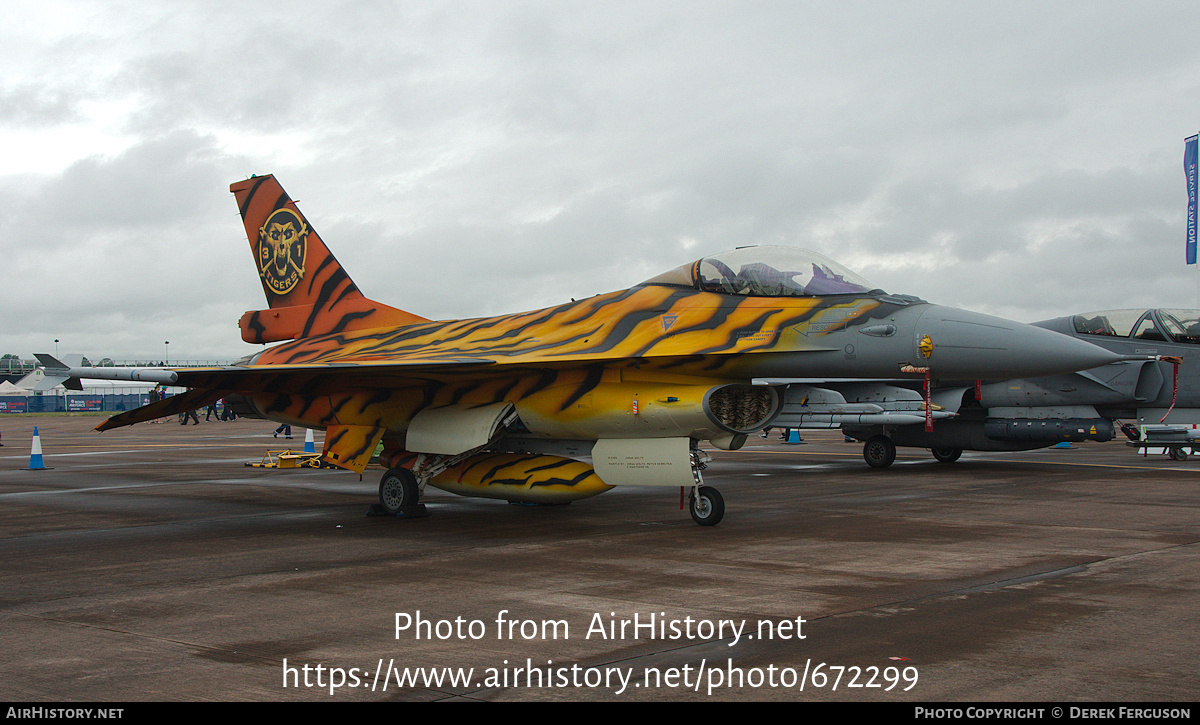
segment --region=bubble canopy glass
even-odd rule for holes
[[[1093,312],[1076,315],[1071,318],[1075,331],[1080,334],[1193,344],[1200,344],[1200,311],[1184,309],[1146,309],[1138,308]]]
[[[868,281],[834,261],[812,251],[785,246],[755,246],[740,248],[702,259],[659,275],[643,283],[691,287],[703,291],[737,295],[779,297],[803,297],[865,293],[876,289]]]

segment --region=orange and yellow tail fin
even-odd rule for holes
[[[266,174],[235,183],[229,188],[235,196],[267,300],[269,309],[245,313],[239,322],[245,342],[265,343],[361,329],[406,325],[428,320],[365,298],[357,287],[273,176]]]

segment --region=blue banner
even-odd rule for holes
[[[1195,135],[1185,140],[1185,148],[1184,165],[1187,182],[1188,202],[1186,248],[1186,261],[1188,265],[1196,264],[1197,260],[1197,177],[1198,155],[1198,141],[1200,135]]]

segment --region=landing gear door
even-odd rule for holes
[[[358,473],[362,473],[385,431],[384,427],[355,425],[330,425],[326,430],[324,449],[322,455],[324,461]]]
[[[958,412],[968,388],[955,388],[934,392],[931,397],[933,404],[950,413],[956,413]],[[974,397],[974,391],[972,391],[972,400]]]
[[[451,455],[456,455],[486,445],[496,437],[515,415],[513,403],[504,402],[480,407],[452,406],[425,409],[415,415],[409,426],[406,438],[406,448],[412,452]]]
[[[607,485],[659,486],[692,486],[697,484],[692,472],[689,437],[650,439],[602,439],[597,441],[592,451],[593,469]]]

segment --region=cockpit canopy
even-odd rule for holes
[[[690,287],[703,291],[737,295],[779,297],[803,297],[866,293],[875,289],[868,281],[834,261],[812,251],[782,246],[755,246],[740,248],[702,259],[659,275],[643,283]]]
[[[1075,331],[1080,334],[1130,338],[1136,340],[1144,340],[1196,344],[1200,344],[1200,310],[1174,309],[1126,309],[1087,313],[1071,317]]]

